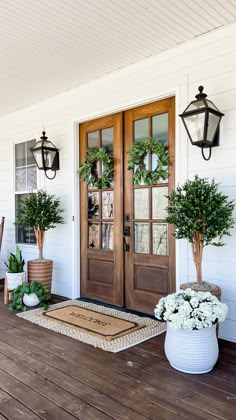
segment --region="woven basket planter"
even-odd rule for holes
[[[49,288],[51,292],[52,280],[53,262],[52,260],[42,259],[37,259],[33,260],[29,260],[27,264],[28,278],[28,282],[37,281],[49,287]]]

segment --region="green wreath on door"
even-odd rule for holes
[[[78,173],[83,176],[83,180],[86,182],[89,187],[92,187],[97,189],[110,188],[112,185],[114,169],[113,164],[113,158],[112,154],[108,152],[103,148],[95,147],[87,149],[87,153],[84,162],[80,167]],[[99,177],[97,166],[98,162],[102,162],[102,173]]]
[[[169,156],[168,151],[164,145],[154,138],[149,137],[144,140],[133,144],[133,146],[127,152],[129,155],[128,165],[127,170],[133,170],[133,180],[135,187],[143,184],[147,185],[151,185],[160,183],[167,179],[168,179],[168,172]],[[144,162],[145,159],[148,154],[157,155],[157,163],[156,167],[152,170],[148,170]]]

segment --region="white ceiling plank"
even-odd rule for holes
[[[0,54],[1,58],[0,73],[0,117],[8,113],[36,103],[47,98],[100,77],[171,48],[236,20],[236,2],[231,0],[164,0],[25,0],[0,0]]]

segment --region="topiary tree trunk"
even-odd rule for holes
[[[43,247],[44,243],[45,231],[43,230],[41,230],[34,226],[34,230],[37,242],[37,244],[39,252],[39,259],[43,259]]]
[[[202,282],[202,264],[203,248],[202,235],[201,233],[196,231],[195,233],[194,231],[194,240],[191,245],[192,245],[192,250],[193,260],[196,268],[197,274],[197,283],[200,285]]]

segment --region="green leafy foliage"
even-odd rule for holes
[[[61,214],[63,210],[60,207],[60,200],[43,190],[39,190],[39,191],[31,193],[29,195],[23,202],[20,208],[19,216],[16,220],[16,224],[29,227],[33,227],[39,230],[46,231],[57,226],[54,226],[59,223],[63,223],[63,218]]]
[[[37,296],[40,302],[40,307],[43,307],[44,311],[48,309],[49,294],[50,291],[49,288],[41,283],[36,281],[32,281],[31,283],[25,283],[21,285],[20,285],[14,290],[13,295],[13,300],[11,304],[9,306],[9,310],[12,311],[16,310],[19,311],[26,311],[26,307],[23,303],[22,299],[24,294],[28,294],[35,293]]]
[[[218,184],[213,180],[210,181],[206,178],[201,178],[196,175],[194,180],[187,180],[182,187],[177,187],[175,191],[169,197],[168,217],[166,219],[167,222],[174,225],[174,236],[178,239],[186,239],[192,244],[196,236],[196,232],[199,232],[202,245],[224,246],[222,239],[224,235],[230,235],[230,230],[234,225],[235,221],[232,216],[235,205],[234,201],[230,201],[227,196],[218,190]]]
[[[9,273],[22,273],[24,270],[25,261],[24,260],[22,257],[22,253],[18,246],[16,246],[16,252],[15,254],[11,253],[8,256],[7,262],[5,262],[5,264],[7,267]]]
[[[102,148],[95,147],[87,149],[87,154],[84,163],[79,167],[78,173],[83,176],[83,180],[88,184],[86,185],[99,189],[110,188],[112,183],[114,170],[113,165],[113,158],[111,154],[107,152]],[[102,162],[102,173],[99,177],[97,166],[98,162]]]
[[[128,170],[133,170],[133,181],[135,186],[139,186],[142,182],[146,185],[151,185],[159,183],[168,178],[168,173],[167,166],[168,168],[169,158],[168,151],[164,145],[160,140],[158,141],[154,138],[149,137],[144,140],[133,144],[132,148],[126,152],[129,154],[128,166]],[[148,154],[152,154],[157,156],[157,166],[152,170],[148,170],[145,165],[144,160]]]

